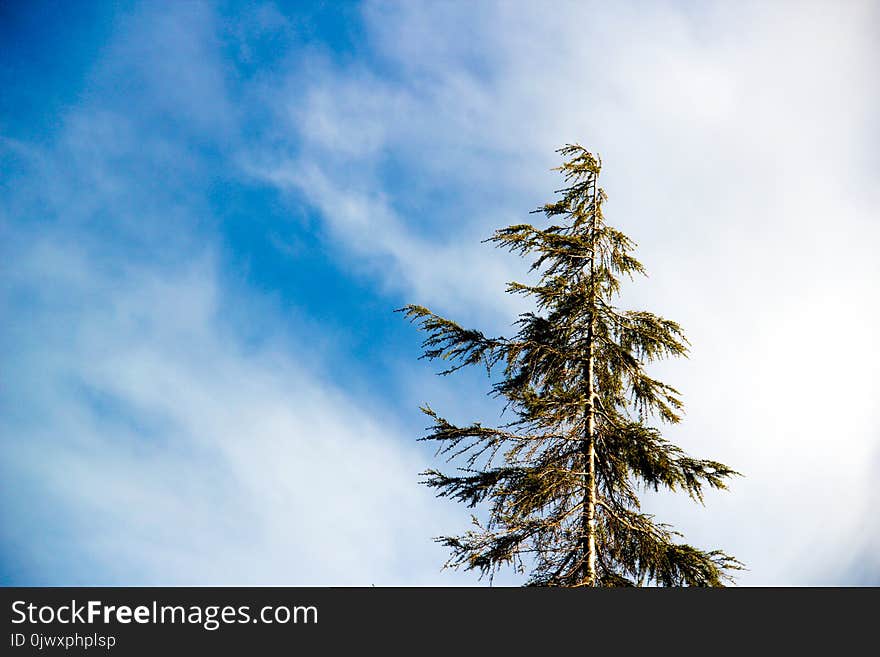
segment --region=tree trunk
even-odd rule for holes
[[[595,512],[596,508],[595,455],[595,422],[593,404],[593,398],[594,394],[592,380],[593,371],[592,354],[588,358],[588,375],[590,379],[588,386],[588,393],[586,431],[584,453],[586,469],[585,479],[584,508],[583,518],[585,539],[584,551],[585,555],[585,585],[595,586],[596,580]]]
[[[594,339],[595,288],[595,246],[597,182],[594,177],[593,187],[592,232],[593,252],[590,258],[590,318],[587,336],[587,359],[586,374],[587,380],[586,425],[584,445],[584,460],[585,470],[583,515],[584,553],[585,557],[584,570],[584,584],[588,586],[596,586],[596,550],[595,539],[596,487],[595,464],[594,355],[593,343]]]

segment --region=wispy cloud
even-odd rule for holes
[[[365,13],[375,61],[304,66],[268,102],[283,109],[296,140],[265,177],[282,188],[294,188],[319,211],[339,251],[385,259],[377,277],[412,298],[474,320],[503,327],[512,308],[499,301],[502,280],[516,277],[516,265],[475,244],[502,222],[519,221],[558,184],[548,173],[554,147],[576,139],[605,156],[609,219],[639,240],[653,278],[632,287],[624,300],[679,318],[695,343],[691,361],[661,369],[687,393],[689,420],[671,436],[693,451],[727,460],[747,475],[728,496],[713,497],[708,512],[666,500],[651,503],[700,543],[726,545],[750,565],[745,583],[833,582],[840,565],[880,534],[866,501],[871,491],[870,464],[878,445],[877,377],[880,355],[871,337],[879,312],[874,292],[880,276],[872,245],[878,240],[875,148],[878,110],[876,6],[870,3],[616,6],[562,4],[550,11],[531,3],[482,3],[477,11],[460,4],[368,4]]]
[[[622,301],[680,319],[694,345],[691,360],[657,370],[683,391],[690,415],[669,437],[699,455],[726,461],[746,475],[730,493],[710,496],[707,510],[666,497],[648,504],[698,544],[725,548],[748,563],[744,584],[872,583],[877,571],[864,560],[880,542],[872,474],[880,448],[876,286],[878,109],[876,3],[606,5],[601,4],[469,3],[366,3],[358,47],[325,43],[281,5],[221,13],[207,3],[121,12],[80,97],[65,110],[42,143],[7,134],[0,143],[4,193],[0,201],[0,354],[2,578],[21,583],[265,583],[376,584],[474,581],[437,574],[444,557],[429,537],[466,527],[467,511],[433,499],[415,484],[431,455],[413,444],[417,401],[441,401],[452,417],[495,410],[475,397],[476,376],[461,387],[435,381],[377,317],[354,326],[348,300],[315,314],[313,287],[329,273],[363,285],[382,312],[409,301],[425,303],[465,321],[503,332],[522,306],[501,294],[506,281],[522,277],[522,262],[479,242],[501,225],[522,220],[558,186],[553,148],[576,140],[604,155],[609,220],[637,238],[652,278],[633,284]],[[325,267],[284,286],[284,275],[256,281],[241,272],[283,252],[298,265],[311,243],[327,254]],[[370,337],[383,365],[344,349],[330,325]],[[235,186],[244,189],[245,220],[231,226],[227,209]],[[303,221],[272,221],[275,203]]]
[[[439,573],[445,555],[430,539],[453,520],[417,484],[424,458],[401,423],[375,395],[354,396],[335,376],[325,338],[309,317],[282,317],[269,295],[249,287],[234,271],[222,271],[225,236],[208,194],[218,178],[215,149],[230,149],[241,126],[219,82],[220,60],[207,56],[204,43],[180,43],[212,39],[212,14],[189,6],[173,16],[144,13],[122,18],[109,65],[99,61],[90,83],[95,95],[66,111],[53,138],[43,145],[5,137],[1,147],[11,183],[0,207],[3,233],[0,344],[4,365],[0,385],[0,444],[2,448],[2,581],[21,584],[417,584],[457,581]],[[130,92],[145,102],[126,101],[107,90],[133,74],[151,82]],[[164,29],[168,21],[177,26],[195,22],[206,32]],[[178,60],[173,75],[166,66],[183,52],[194,56]],[[164,85],[181,83],[173,95],[163,97]],[[145,42],[160,61],[142,57]]]
[[[7,402],[28,410],[3,417],[5,462],[23,491],[64,512],[49,534],[18,500],[4,498],[4,517],[48,552],[86,556],[95,566],[83,568],[37,559],[42,574],[30,578],[53,583],[210,583],[315,584],[427,583],[437,581],[442,555],[429,544],[440,519],[430,497],[415,486],[421,460],[386,420],[377,418],[316,373],[313,356],[266,342],[258,348],[245,346],[223,330],[213,263],[200,258],[185,268],[158,271],[119,266],[111,273],[97,271],[80,250],[46,239],[16,260],[15,272],[7,272],[7,296],[45,297],[6,327],[21,351],[12,359],[13,371],[22,373],[15,390],[6,390]]]

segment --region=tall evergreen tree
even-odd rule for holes
[[[491,392],[504,400],[512,420],[496,429],[477,423],[459,427],[427,407],[423,408],[434,424],[423,439],[438,442],[439,452],[464,465],[456,475],[427,470],[425,484],[471,508],[487,502],[489,519],[462,535],[437,539],[451,549],[450,564],[492,575],[503,565],[531,571],[526,584],[542,586],[618,586],[622,585],[721,586],[742,564],[720,550],[705,551],[677,541],[679,534],[640,510],[639,491],[662,488],[683,491],[700,503],[705,486],[722,489],[734,471],[720,462],[692,458],[663,438],[649,420],[678,423],[682,407],[678,391],[646,374],[645,364],[661,357],[686,355],[688,343],[677,323],[644,311],[625,311],[613,305],[622,277],[645,273],[642,265],[632,254],[635,243],[605,222],[602,209],[607,195],[598,185],[601,160],[577,144],[560,148],[565,186],[557,200],[538,209],[552,224],[544,228],[519,223],[499,230],[488,240],[517,254],[534,256],[530,269],[540,275],[536,285],[511,282],[506,292],[532,297],[536,311],[519,315],[514,337],[488,337],[478,330],[469,330],[416,304],[400,309],[426,333],[423,358],[450,361],[444,375],[481,362],[496,376]]]

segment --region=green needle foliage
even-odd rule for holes
[[[736,473],[723,463],[691,458],[646,423],[651,417],[667,423],[679,423],[682,406],[677,390],[647,375],[644,364],[664,357],[686,355],[688,343],[677,323],[644,311],[624,311],[613,305],[622,277],[645,273],[642,265],[632,254],[635,245],[627,236],[605,223],[602,209],[607,195],[598,185],[601,160],[577,144],[560,149],[565,186],[557,200],[536,210],[550,221],[544,229],[525,223],[500,229],[488,240],[517,254],[533,256],[531,270],[541,274],[537,285],[510,283],[506,292],[534,298],[536,311],[519,315],[514,337],[492,337],[465,328],[416,304],[399,309],[426,334],[423,358],[448,361],[447,375],[469,365],[483,364],[497,375],[491,393],[504,399],[513,420],[496,429],[479,423],[458,427],[427,406],[422,409],[434,422],[423,440],[436,441],[440,453],[465,465],[455,475],[428,470],[423,483],[471,508],[486,503],[490,517],[462,536],[437,538],[452,551],[448,565],[473,569],[491,577],[502,566],[531,571],[526,584],[541,586],[722,586],[742,564],[720,550],[705,551],[676,541],[681,535],[640,510],[639,491],[645,489],[683,491],[700,503],[705,487],[725,489],[725,480]]]

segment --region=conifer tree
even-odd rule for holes
[[[623,310],[614,305],[622,278],[646,273],[632,253],[635,245],[626,235],[605,223],[603,209],[607,196],[597,184],[602,161],[579,145],[561,147],[563,184],[556,200],[532,212],[543,214],[550,224],[543,228],[528,224],[509,225],[487,240],[522,256],[533,256],[531,270],[539,275],[536,285],[510,282],[506,292],[533,298],[535,311],[519,314],[514,337],[488,337],[414,304],[399,309],[425,333],[422,358],[447,360],[443,375],[482,362],[494,378],[490,393],[503,399],[511,420],[495,429],[478,423],[458,426],[426,406],[421,409],[433,422],[424,439],[438,443],[438,452],[463,465],[454,475],[428,469],[423,483],[470,507],[488,505],[488,520],[473,518],[474,528],[464,534],[436,539],[451,549],[450,566],[474,569],[490,576],[507,565],[530,574],[525,584],[540,586],[722,586],[742,564],[721,550],[705,551],[678,541],[680,534],[640,510],[639,493],[647,489],[681,491],[702,504],[704,487],[723,489],[727,478],[738,473],[720,462],[692,458],[663,438],[651,420],[679,423],[682,406],[677,390],[647,374],[645,364],[666,356],[686,356],[688,343],[679,324],[645,311]]]

